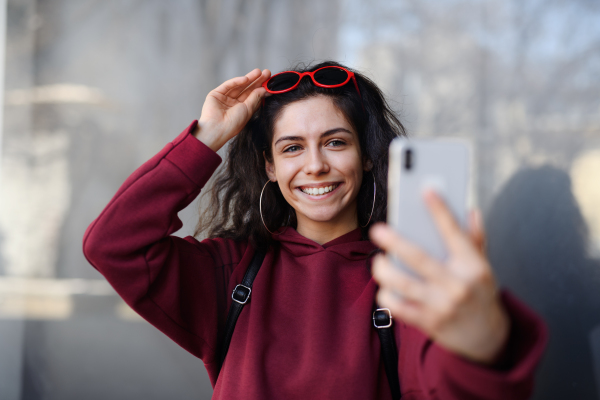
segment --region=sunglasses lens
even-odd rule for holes
[[[314,80],[320,84],[327,85],[338,85],[344,83],[348,78],[348,73],[344,70],[339,68],[333,67],[328,68],[324,68],[319,70],[314,74]]]
[[[292,87],[297,83],[300,78],[298,74],[289,72],[285,72],[276,75],[271,78],[270,79],[267,84],[267,88],[272,91],[280,91],[288,89]]]

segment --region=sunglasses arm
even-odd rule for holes
[[[352,80],[354,84],[358,94],[359,94],[359,98],[361,99],[361,105],[366,115],[366,111],[364,105],[364,104],[361,93],[360,92],[357,82],[353,74],[352,76]]]
[[[360,92],[359,88],[357,84],[357,82],[353,74],[352,78],[353,82],[361,100],[362,100],[362,96]]]

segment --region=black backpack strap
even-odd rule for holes
[[[245,274],[241,284],[236,285],[232,294],[232,303],[228,315],[225,328],[225,338],[220,351],[220,359],[219,372],[224,362],[230,343],[237,320],[245,304],[249,301],[253,282],[256,277],[265,257],[265,252],[261,250],[257,250]],[[389,382],[393,400],[399,400],[401,396],[398,374],[398,355],[392,328],[392,317],[389,309],[379,308],[373,314],[373,322],[378,332],[382,348],[382,354],[387,377]]]
[[[253,282],[256,277],[265,257],[265,251],[257,249],[241,283],[234,288],[232,295],[232,302],[228,314],[225,329],[225,337],[220,350],[220,359],[219,372],[224,362],[230,343],[237,320],[245,304],[249,301]]]
[[[377,308],[373,314],[373,323],[378,332],[381,344],[383,361],[387,377],[389,382],[393,400],[397,400],[401,398],[398,370],[398,354],[392,327],[392,316],[390,310],[386,308]]]

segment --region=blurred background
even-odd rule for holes
[[[1,400],[31,399],[209,399],[212,392],[203,364],[134,314],[84,258],[80,248],[84,230],[100,212],[127,176],[199,116],[205,95],[223,81],[258,67],[280,72],[298,63],[333,59],[366,73],[383,89],[412,136],[452,136],[468,138],[474,143],[474,201],[483,209],[489,239],[488,253],[500,281],[546,318],[552,338],[539,370],[534,399],[599,399],[600,375],[600,2],[593,0],[245,0],[0,0],[0,54],[5,47],[4,78],[0,149],[0,396]],[[201,204],[195,202],[180,214],[185,226],[177,235],[191,235]]]

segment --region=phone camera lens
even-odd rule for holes
[[[413,153],[411,149],[406,149],[405,153],[404,162],[404,166],[406,170],[411,170],[413,165]]]

